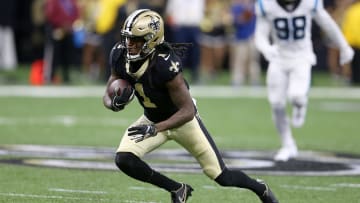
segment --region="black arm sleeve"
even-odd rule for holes
[[[123,67],[125,63],[125,59],[126,49],[121,43],[116,43],[118,44],[115,44],[110,53],[109,58],[109,63],[111,67],[115,74],[121,76],[122,74]]]

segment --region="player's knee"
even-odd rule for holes
[[[272,109],[282,109],[286,108],[286,100],[274,100],[270,101],[270,102]]]
[[[291,103],[294,105],[301,106],[305,106],[307,102],[307,100],[306,96],[302,95],[290,95],[289,100],[290,98]]]
[[[271,102],[271,106],[273,110],[273,111],[282,110],[286,108],[286,103],[284,102],[273,102],[272,104]]]
[[[136,156],[129,152],[117,152],[115,158],[115,163],[120,170],[125,172],[129,170],[131,170],[133,163],[133,157]]]
[[[282,107],[286,106],[287,100],[287,98],[281,95],[275,95],[277,96],[273,95],[272,96],[270,95],[269,94],[268,100],[271,106],[274,107]]]

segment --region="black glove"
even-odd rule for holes
[[[121,110],[132,100],[134,95],[133,94],[134,92],[132,88],[131,87],[127,87],[122,91],[121,95],[117,95],[118,89],[115,89],[114,91],[114,95],[112,99],[112,107],[111,109],[116,112]]]
[[[151,137],[156,136],[157,132],[156,128],[154,124],[150,124],[148,125],[140,125],[128,128],[128,136],[132,136],[131,140],[135,140],[136,144],[138,142],[144,141],[143,140],[148,138]]]

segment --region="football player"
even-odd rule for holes
[[[271,203],[278,202],[268,186],[262,181],[251,178],[241,171],[230,169],[226,167],[215,144],[200,118],[195,104],[189,92],[189,87],[182,74],[182,66],[173,46],[164,41],[164,25],[161,15],[151,10],[144,9],[135,11],[128,16],[122,28],[122,34],[123,40],[114,46],[110,56],[112,70],[103,99],[104,105],[109,109],[116,111],[123,110],[132,91],[125,91],[120,95],[111,98],[108,88],[113,81],[120,78],[129,82],[135,91],[135,95],[138,101],[143,108],[144,112],[124,133],[116,153],[115,163],[122,172],[135,179],[155,185],[171,193],[172,203],[184,203],[192,193],[193,189],[190,185],[173,180],[153,169],[141,159],[146,154],[156,149],[166,142],[172,140],[184,147],[200,164],[205,174],[222,186],[230,186],[249,189],[257,195],[262,202]]]
[[[297,156],[298,152],[297,146],[292,134],[290,123],[286,113],[286,107],[288,99],[292,105],[292,114],[291,123],[293,127],[298,128],[304,124],[307,109],[308,99],[308,95],[311,79],[311,67],[316,64],[316,58],[312,48],[311,33],[312,20],[314,20],[337,46],[340,50],[340,64],[344,64],[348,63],[352,60],[354,53],[350,46],[348,45],[339,28],[324,8],[322,0],[257,0],[256,7],[257,22],[255,34],[255,42],[257,47],[269,62],[266,79],[268,94],[268,99],[271,105],[273,119],[276,127],[281,139],[281,148],[275,155],[274,159],[277,161],[286,161]]]

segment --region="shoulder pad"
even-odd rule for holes
[[[258,5],[259,7],[258,6],[260,13],[263,15],[261,16],[266,16],[266,14],[264,6],[263,0],[257,0]]]
[[[182,66],[181,61],[178,56],[173,53],[174,52],[170,52],[166,54],[165,53],[161,54],[158,55],[156,61],[157,59],[157,67],[162,71],[159,71],[163,74],[168,75],[173,75],[173,76],[179,73],[180,72],[182,72]]]
[[[315,11],[316,13],[319,8],[317,7],[319,7],[319,3],[318,2],[320,1],[316,0],[314,2],[314,3],[312,11],[315,13]]]

